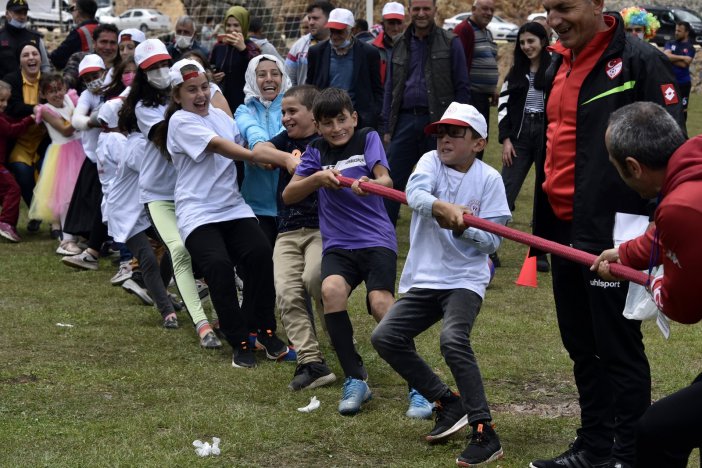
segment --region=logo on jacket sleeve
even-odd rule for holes
[[[667,105],[677,104],[679,101],[677,93],[673,84],[669,83],[670,84],[664,84],[660,86],[664,102]]]
[[[622,58],[611,59],[607,64],[606,69],[606,73],[610,79],[614,79],[621,73],[623,66],[622,62]]]

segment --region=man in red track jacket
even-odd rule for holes
[[[702,320],[702,303],[700,296],[702,281],[702,250],[699,239],[702,227],[702,135],[687,141],[678,124],[661,106],[648,102],[639,102],[625,106],[612,114],[605,138],[611,161],[626,184],[645,198],[658,198],[659,202],[655,212],[654,221],[646,233],[613,249],[605,250],[591,267],[605,278],[612,279],[608,263],[614,261],[641,270],[663,263],[665,273],[651,282],[650,289],[655,303],[666,316],[680,323],[692,324]],[[702,377],[701,373],[690,386],[660,400],[649,408],[639,422],[637,429],[637,467],[684,467],[692,449],[702,440]]]

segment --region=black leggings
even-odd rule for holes
[[[663,467],[668,468],[685,468],[692,449],[702,446],[702,388],[702,373],[690,385],[652,404],[638,422],[637,431],[637,461],[635,466],[641,468]]]
[[[211,300],[220,320],[220,327],[228,342],[233,346],[238,346],[247,340],[249,331],[262,330],[276,331],[276,325],[274,312],[275,296],[273,277],[272,249],[255,218],[246,218],[198,226],[185,240],[185,244],[193,260],[202,272],[209,287]],[[234,269],[234,265],[242,265],[240,275],[244,282],[243,301],[241,309],[238,304]]]

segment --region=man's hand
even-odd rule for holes
[[[612,248],[604,251],[599,255],[590,268],[590,270],[596,272],[602,279],[609,281],[615,281],[620,279],[610,273],[610,263],[620,263],[619,260],[618,248]]]
[[[467,207],[449,203],[441,200],[436,200],[432,206],[432,214],[436,219],[440,227],[452,230],[456,236],[463,233],[467,227],[462,219],[464,214],[472,215],[472,211]]]
[[[321,188],[340,189],[341,187],[340,183],[337,177],[339,175],[341,175],[340,171],[333,169],[328,169],[326,170],[319,171],[314,175],[317,186]]]

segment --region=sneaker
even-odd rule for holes
[[[259,331],[256,337],[256,347],[265,350],[267,358],[273,360],[279,359],[289,352],[288,347],[270,330],[266,330],[264,331]]]
[[[209,288],[207,284],[202,280],[195,280],[195,282],[197,290],[199,297],[201,300],[206,298],[209,294]]]
[[[99,253],[101,257],[109,257],[120,256],[120,251],[116,243],[109,241],[105,241],[102,245]]]
[[[537,258],[536,267],[538,272],[542,272],[547,273],[550,271],[550,266],[548,258],[546,254],[545,254],[537,256]]]
[[[332,383],[336,380],[336,376],[323,361],[321,362],[314,362],[298,365],[295,371],[294,376],[288,387],[290,389],[294,391],[305,389],[312,389]]]
[[[205,349],[218,349],[222,347],[222,344],[213,331],[209,331],[209,332],[200,338],[200,346]]]
[[[27,227],[27,231],[31,233],[35,233],[39,231],[41,223],[41,220],[35,220],[33,219],[28,221]]]
[[[416,419],[430,419],[433,413],[434,405],[427,400],[421,393],[414,389],[410,389],[408,399],[409,397],[409,406],[405,416]]]
[[[436,413],[435,418],[435,425],[431,432],[426,437],[427,442],[435,442],[445,438],[455,433],[465,427],[468,423],[467,413],[464,409],[460,398],[456,398],[454,401],[444,406],[438,402],[434,409]]]
[[[50,238],[53,239],[57,240],[61,239],[62,235],[62,231],[59,229],[50,228]]]
[[[0,236],[10,241],[16,243],[21,241],[21,239],[17,232],[15,227],[9,224],[4,222],[0,222]]]
[[[176,294],[168,292],[168,296],[175,311],[178,312],[182,311],[185,307],[184,303]]]
[[[120,263],[117,273],[109,280],[113,286],[119,286],[132,277],[132,268],[129,261]]]
[[[342,398],[339,403],[338,410],[341,415],[353,415],[359,412],[362,404],[368,401],[372,398],[372,394],[366,382],[362,380],[356,379],[351,377],[347,377],[342,388]]]
[[[98,260],[86,251],[76,255],[68,256],[62,258],[62,262],[66,265],[70,267],[87,270],[98,270]]]
[[[497,253],[496,251],[495,253],[489,254],[489,257],[492,262],[494,267],[497,268],[501,267],[501,262]]]
[[[71,240],[64,240],[60,242],[58,247],[56,250],[56,254],[64,256],[72,256],[77,255],[82,253],[84,251],[76,243],[75,241]]]
[[[247,342],[242,342],[239,346],[234,349],[232,360],[232,366],[236,368],[252,368],[256,366],[256,362],[254,353],[249,346]]]
[[[165,319],[164,319],[162,324],[163,328],[170,329],[177,329],[179,325],[178,326],[178,321],[176,316],[174,315],[170,317]]]
[[[587,452],[582,446],[581,439],[576,438],[574,442],[570,444],[568,449],[561,454],[551,459],[536,460],[530,463],[529,468],[554,468],[573,467],[600,468],[612,468],[612,460],[608,458],[598,459],[588,456]]]
[[[151,306],[154,304],[146,289],[142,287],[133,279],[129,279],[122,284],[122,288],[129,293],[137,296],[141,300],[144,305]]]
[[[497,460],[503,457],[503,451],[498,437],[491,424],[478,423],[474,426],[467,447],[456,460],[457,465],[463,467],[468,467],[481,466]]]
[[[297,359],[298,357],[297,352],[293,346],[289,344],[288,347],[288,353],[285,354],[276,361],[281,362],[293,362],[297,363]]]

